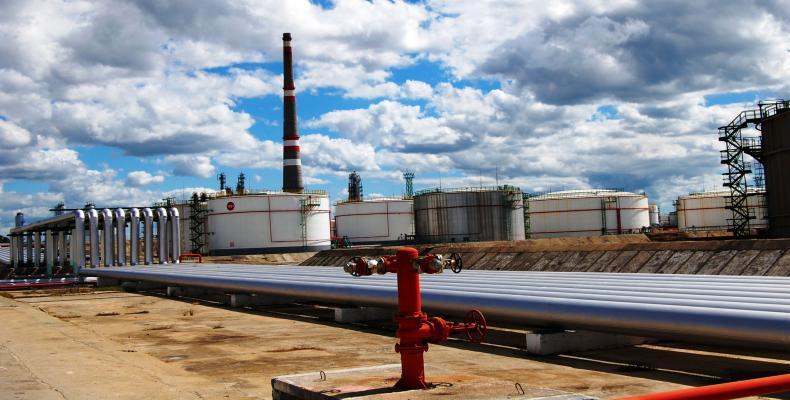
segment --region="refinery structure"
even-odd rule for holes
[[[187,200],[108,207],[54,208],[54,216],[28,224],[19,212],[7,246],[0,247],[0,290],[23,290],[19,302],[35,302],[23,296],[44,297],[37,309],[47,316],[19,317],[57,327],[58,337],[80,337],[81,352],[89,352],[111,337],[124,343],[111,346],[116,356],[94,358],[110,364],[122,359],[166,386],[181,379],[191,387],[220,382],[221,388],[205,397],[338,398],[486,398],[587,399],[618,397],[648,391],[674,389],[678,382],[697,385],[787,371],[790,328],[790,101],[761,102],[719,129],[724,190],[682,194],[665,213],[643,193],[611,188],[590,188],[534,193],[509,185],[414,190],[415,171],[402,170],[405,189],[399,197],[365,196],[361,174],[348,170],[348,197],[333,203],[327,191],[304,188],[299,144],[291,33],[283,33],[282,188],[275,190],[249,190],[243,172],[232,189],[221,172],[218,191],[194,194]],[[704,396],[694,389],[639,399],[728,398],[790,391],[790,374],[703,387]],[[149,354],[171,365],[163,372],[150,372],[136,352]],[[110,318],[138,323],[137,332],[124,332]],[[261,380],[272,387],[253,396],[243,391]],[[6,357],[3,349],[0,365],[11,365],[22,356]],[[68,300],[35,292],[55,288]],[[469,341],[426,354],[430,346]],[[521,353],[536,355],[572,355],[567,358],[519,357]],[[49,353],[66,360],[68,345]],[[112,296],[99,292],[81,293],[92,286],[104,287]],[[0,305],[1,318],[20,306]],[[571,382],[553,382],[566,374]]]

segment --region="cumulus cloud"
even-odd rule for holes
[[[9,1],[0,3],[0,180],[35,181],[48,187],[46,194],[13,193],[30,204],[0,206],[0,219],[10,214],[12,208],[42,209],[54,200],[121,204],[154,201],[165,193],[142,189],[167,174],[208,179],[222,166],[256,169],[281,169],[282,143],[262,137],[259,129],[271,116],[259,117],[245,99],[280,96],[281,32],[293,32],[297,86],[303,93],[342,98],[343,108],[330,105],[302,125],[303,165],[307,184],[341,186],[349,170],[364,171],[366,179],[398,182],[402,168],[417,169],[420,185],[436,184],[435,173],[444,174],[443,184],[473,185],[499,174],[501,181],[538,191],[561,187],[619,186],[656,192],[665,202],[673,181],[683,188],[695,186],[698,178],[719,174],[717,128],[749,104],[707,105],[704,96],[732,92],[784,95],[790,88],[790,11],[781,1],[726,5],[720,2],[544,1],[341,1],[322,6],[309,1],[206,2],[140,0],[131,2]],[[112,159],[105,168],[88,167],[78,152],[92,145],[147,162],[160,162],[165,173],[134,171],[120,178]],[[442,77],[420,76],[421,63],[434,63]]]
[[[207,178],[213,176],[215,169],[210,156],[206,155],[170,155],[165,157],[164,161],[172,165],[173,167],[173,174],[181,176],[190,176],[203,178]]]
[[[153,184],[159,184],[163,183],[165,179],[165,175],[153,175],[145,171],[134,171],[127,174],[126,184],[133,187],[138,187],[145,186]]]

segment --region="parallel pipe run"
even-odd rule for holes
[[[99,246],[98,219],[98,211],[95,209],[88,209],[89,229],[90,261],[90,265],[93,269],[99,267],[99,251],[100,253]]]
[[[145,265],[151,265],[153,262],[153,213],[150,208],[143,208],[144,228],[144,261]]]
[[[422,297],[423,306],[427,309],[460,316],[470,308],[480,309],[487,317],[511,322],[565,329],[582,329],[703,343],[732,344],[775,349],[790,348],[790,313],[767,311],[644,303],[567,298],[558,293],[553,297],[532,296],[528,294],[512,294],[475,292],[461,286],[445,285],[443,280],[453,278],[452,274],[435,281],[425,276]],[[243,293],[258,293],[307,300],[363,305],[391,307],[395,305],[396,292],[392,285],[372,285],[387,277],[376,276],[339,283],[323,277],[342,277],[340,268],[304,267],[270,267],[199,264],[183,264],[177,270],[164,265],[145,269],[117,268],[87,271],[86,276],[101,276],[118,279],[147,281],[187,286],[196,286]],[[507,291],[518,286],[511,283],[495,283]],[[498,272],[475,273],[495,280]],[[295,273],[300,275],[284,280],[281,273]],[[257,268],[257,274],[240,274],[239,271],[253,271]],[[701,280],[696,288],[704,288],[708,283]],[[605,291],[608,285],[602,284],[597,287]],[[524,277],[528,278],[530,273],[524,272]],[[790,293],[789,284],[786,293]]]
[[[139,259],[140,219],[140,214],[139,209],[133,207],[130,211],[130,265],[134,266],[139,263]]]
[[[747,306],[754,305],[761,307],[767,305],[771,308],[790,305],[790,295],[786,285],[777,293],[773,293],[765,299],[767,287],[752,288],[734,287],[726,291],[708,291],[709,280],[701,281],[691,289],[683,289],[679,294],[671,291],[671,283],[651,288],[652,291],[633,287],[626,283],[631,280],[624,278],[622,287],[603,286],[593,283],[569,285],[571,287],[546,287],[539,284],[526,283],[518,283],[511,280],[502,280],[490,273],[488,277],[475,276],[468,279],[461,279],[455,276],[449,276],[442,279],[442,286],[453,286],[460,290],[491,292],[510,294],[524,294],[551,297],[559,297],[587,299],[613,299],[620,296],[634,299],[619,299],[634,301],[639,298],[655,304],[673,304],[673,300],[700,300],[705,302],[696,305],[703,306],[751,309]],[[234,269],[230,272],[222,270],[203,272],[208,275],[255,276],[267,276],[269,268],[264,271],[257,269],[246,270]],[[345,280],[334,275],[326,275],[324,271],[333,272],[335,269],[319,270],[314,269],[306,274],[320,278],[321,281],[341,283]],[[295,276],[298,282],[307,272],[292,269],[278,270],[276,274],[279,279],[286,280]],[[369,285],[387,285],[386,277],[370,281]],[[424,286],[431,289],[432,281],[427,277]],[[578,289],[592,286],[597,289]],[[521,272],[532,276],[532,272]],[[790,312],[786,307],[783,311]],[[583,282],[583,278],[576,281]],[[770,289],[777,289],[774,285]],[[733,297],[732,293],[739,293]],[[664,290],[668,293],[659,293]]]
[[[169,210],[170,225],[169,223],[170,229],[169,236],[171,248],[171,259],[173,263],[180,263],[180,220],[179,213],[177,208],[174,207]]]
[[[81,210],[74,211],[75,219],[75,228],[72,233],[72,237],[71,241],[72,245],[72,266],[75,273],[79,273],[80,269],[85,268],[85,213]]]
[[[159,246],[159,251],[158,255],[160,264],[167,264],[168,255],[167,236],[167,223],[168,219],[166,210],[161,207],[156,209],[157,218],[158,238]]]
[[[625,397],[617,400],[723,400],[782,393],[790,391],[790,374],[781,375],[747,380],[672,391],[643,395]]]
[[[117,265],[122,266],[126,265],[126,223],[125,216],[126,214],[124,209],[119,208],[115,211],[116,227],[117,249],[118,258],[117,259]]]
[[[102,211],[102,215],[104,228],[103,247],[104,250],[103,255],[103,260],[102,264],[106,267],[110,267],[113,266],[114,254],[114,246],[113,223],[113,214],[111,210],[105,208]]]

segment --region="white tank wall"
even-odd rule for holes
[[[654,204],[649,204],[649,219],[651,226],[659,226],[660,224],[660,217],[658,205]]]
[[[385,200],[373,200],[358,202],[337,203],[335,210],[335,220],[337,235],[341,237],[347,236],[352,243],[365,243],[388,242],[403,240],[405,235],[414,235],[413,200],[393,200],[387,199]]]
[[[543,238],[577,236],[595,236],[602,235],[603,221],[603,214],[605,213],[607,234],[618,234],[618,208],[620,215],[620,232],[625,233],[636,232],[650,225],[648,199],[642,195],[631,194],[609,195],[578,195],[578,197],[552,197],[552,193],[529,200],[530,238]],[[609,203],[602,205],[602,200],[606,197],[617,197],[618,203],[613,204]],[[601,207],[607,207],[604,212]]]
[[[730,192],[715,192],[696,195],[682,196],[678,198],[677,211],[678,229],[682,231],[691,231],[728,230],[728,219],[732,219],[732,211],[725,208],[726,202]],[[758,219],[750,221],[751,228],[768,228],[768,222],[766,218],[765,195],[760,194],[755,196],[750,196],[747,203]]]
[[[231,196],[209,199],[208,206],[209,250],[210,254],[250,254],[280,251],[294,251],[327,249],[331,247],[330,239],[329,198],[325,195],[291,194],[277,193],[279,194]],[[300,200],[310,198],[319,205],[305,213],[306,237],[302,236],[302,214]],[[235,205],[230,211],[227,206],[230,201]]]

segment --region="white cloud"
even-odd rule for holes
[[[213,176],[215,169],[210,156],[206,155],[170,155],[165,157],[164,161],[174,166],[173,173],[174,175],[185,176],[191,176],[205,178]]]
[[[25,146],[31,143],[31,135],[29,131],[10,122],[2,120],[0,120],[0,146],[5,149],[15,148]]]
[[[145,186],[153,184],[159,184],[163,183],[165,179],[165,175],[153,175],[145,171],[138,170],[128,173],[126,180],[126,184],[133,187],[138,187]]]

